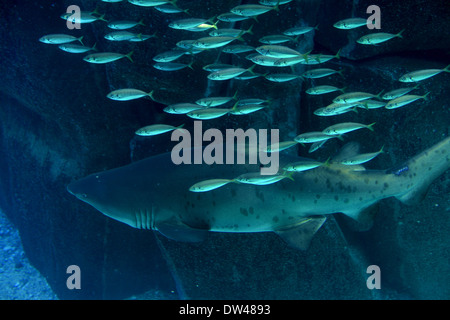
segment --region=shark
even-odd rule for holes
[[[349,144],[326,165],[306,171],[293,173],[292,179],[284,179],[271,185],[258,185],[231,183],[211,191],[198,193],[189,191],[189,187],[200,181],[219,178],[232,179],[244,173],[260,171],[260,164],[229,165],[223,164],[174,164],[169,153],[154,156],[117,168],[93,174],[69,184],[66,189],[72,194],[107,216],[135,228],[157,231],[170,239],[180,241],[202,241],[211,232],[243,233],[264,232],[275,232],[292,247],[303,250],[307,249],[312,238],[330,214],[341,213],[361,223],[370,219],[370,208],[383,199],[393,196],[405,204],[414,204],[424,197],[431,183],[450,168],[450,136],[398,166],[387,170],[366,170],[363,166],[343,166],[339,161],[357,153],[357,147]],[[280,152],[280,166],[301,160],[298,156],[284,155]]]

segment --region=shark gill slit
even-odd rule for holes
[[[136,228],[141,229],[145,229],[149,230],[152,229],[152,213],[148,211],[150,210],[144,209],[139,209],[135,211],[135,220]]]

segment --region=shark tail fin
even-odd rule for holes
[[[278,235],[292,247],[298,249],[302,250],[306,250],[309,246],[310,242],[314,235],[320,228],[326,220],[326,216],[317,216],[313,217],[308,217],[301,221],[295,226],[291,228],[282,230],[274,230]]]
[[[401,166],[387,172],[407,180],[406,183],[409,187],[406,191],[401,192],[395,196],[399,200],[404,203],[410,205],[416,204],[421,201],[426,194],[431,183],[443,173],[450,168],[450,137],[447,138],[414,157]]]

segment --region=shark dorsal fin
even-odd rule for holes
[[[276,230],[275,232],[285,241],[294,248],[302,250],[306,250],[309,246],[310,242],[314,235],[320,228],[326,220],[326,216],[319,216],[315,217],[311,217],[307,218],[301,223],[291,228],[283,230]]]
[[[359,154],[360,150],[360,144],[356,142],[350,142],[346,144],[341,148],[341,150],[330,160],[333,162],[339,163],[341,161],[345,159],[353,157]]]

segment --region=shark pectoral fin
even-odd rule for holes
[[[156,226],[157,231],[158,231],[163,235],[168,238],[176,241],[189,242],[200,242],[206,239],[208,230],[192,228],[180,221],[168,221],[160,223]]]
[[[345,216],[351,217],[353,219],[347,219],[345,224],[352,230],[360,232],[367,231],[373,226],[376,213],[379,211],[379,204],[375,203],[361,210],[350,212],[343,212]]]
[[[274,230],[278,235],[291,246],[296,249],[305,250],[309,247],[310,242],[314,235],[324,223],[327,217],[324,216],[313,217],[305,218],[305,220],[299,224],[291,228],[283,230]]]

